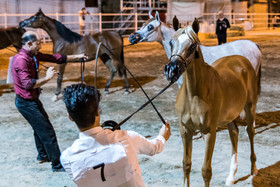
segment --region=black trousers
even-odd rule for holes
[[[21,98],[17,96],[15,100],[15,104],[18,110],[27,121],[28,121],[32,128],[34,132],[34,137],[36,146],[38,153],[38,157],[36,158],[48,158],[52,163],[52,168],[60,168],[61,166],[59,158],[60,158],[60,151],[54,129],[50,121],[46,112],[43,107],[42,102],[38,99],[32,100],[28,100]]]
[[[225,34],[217,34],[218,42],[219,46],[220,45],[227,42],[227,35]]]

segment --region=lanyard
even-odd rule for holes
[[[34,61],[36,70],[36,77],[38,80],[38,65],[37,60],[35,56],[33,56]]]

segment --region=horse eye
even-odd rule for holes
[[[169,43],[169,44],[172,48],[173,44],[173,40],[170,40]]]
[[[153,25],[148,25],[148,29],[147,27],[148,31],[152,31],[150,30],[154,29]]]

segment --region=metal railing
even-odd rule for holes
[[[128,34],[134,32],[139,29],[142,25],[148,18],[148,13],[120,13],[116,14],[100,13],[92,13],[86,17],[86,34],[100,32],[107,30],[111,30],[123,32],[124,34]],[[257,13],[247,14],[238,13],[230,14],[224,14],[230,20],[231,24],[236,25],[244,25],[245,30],[258,29],[268,29],[273,27],[280,27],[280,14],[269,13],[255,14]],[[211,13],[205,13],[202,15],[189,14],[181,15],[176,15],[178,18],[182,26],[188,25],[197,17],[201,23],[206,25],[206,27],[213,28],[215,25],[217,17],[218,18],[217,14]],[[79,32],[78,14],[66,14],[56,13],[54,14],[45,14],[48,16],[61,22],[70,29],[75,32]],[[34,14],[8,14],[4,13],[0,15],[0,27],[5,28],[14,26],[18,26],[19,22],[33,15]],[[171,17],[167,17],[167,22],[172,23],[173,16],[169,16]],[[43,31],[39,31],[41,35],[45,35],[47,39],[47,34]],[[213,32],[213,29],[206,29],[206,32]],[[118,15],[121,19],[112,19]],[[275,23],[274,16],[279,16]],[[128,19],[126,18],[131,17]]]

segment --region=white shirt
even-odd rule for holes
[[[108,129],[104,130],[100,127],[95,127],[79,134],[79,139],[75,140],[71,147],[62,152],[61,157],[61,162],[66,171],[78,186],[97,186],[96,182],[102,179],[101,168],[94,174],[91,174],[98,178],[93,180],[93,176],[88,175],[84,170],[87,168],[93,172],[93,167],[95,163],[105,163],[105,168],[104,181],[98,184],[98,186],[108,186],[112,187],[116,186],[121,187],[143,187],[145,186],[143,181],[137,157],[137,154],[145,154],[151,156],[161,152],[164,148],[165,140],[163,136],[157,136],[155,139],[149,140],[136,132],[120,130],[112,131]],[[119,174],[124,170],[131,171],[123,178],[121,179],[115,176]],[[119,158],[126,163],[127,163],[125,167],[117,162],[115,160]],[[109,170],[117,170],[116,174],[112,174],[113,171],[107,171]],[[101,154],[92,155],[92,154],[100,151]],[[103,153],[99,150],[103,150]]]

